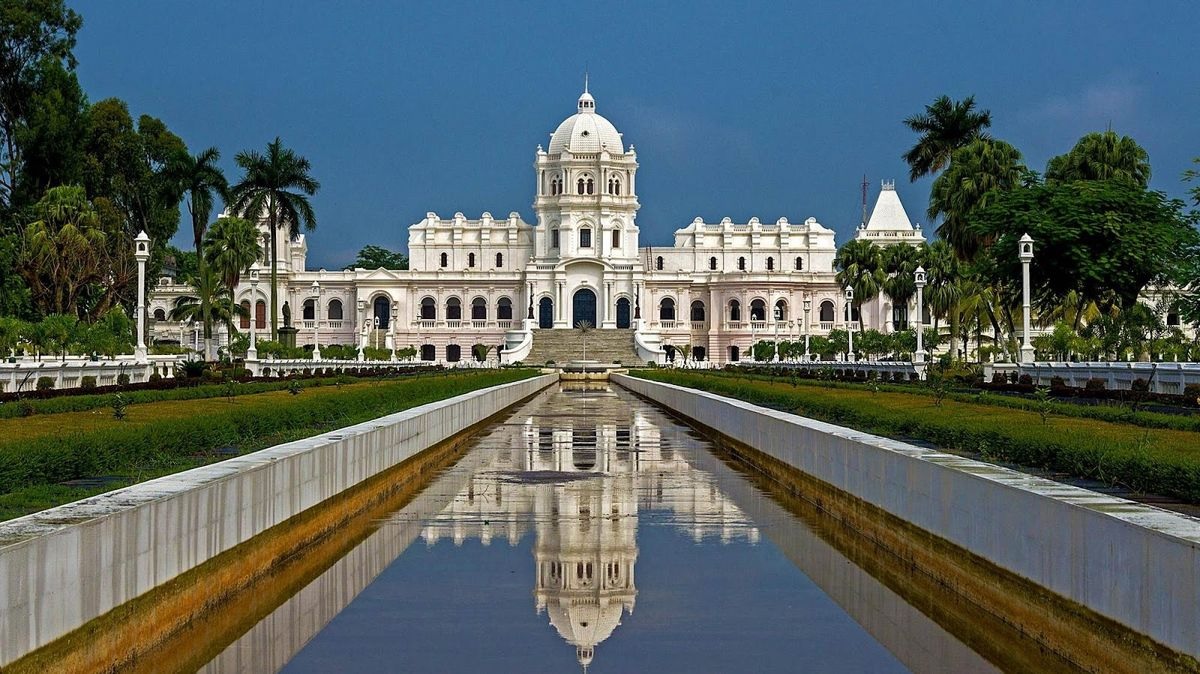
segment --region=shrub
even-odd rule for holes
[[[122,393],[118,392],[111,397],[110,406],[112,408],[114,420],[115,419],[119,421],[125,419],[127,415],[127,411],[128,401]]]
[[[157,383],[163,380],[163,376],[157,372],[153,372],[149,377],[148,381]],[[126,376],[128,375],[123,375]]]
[[[1090,378],[1085,384],[1084,390],[1092,392],[1102,391],[1106,390],[1106,381],[1101,378]]]
[[[1028,374],[1021,374],[1019,377],[1018,382],[1020,385],[1029,386],[1033,386],[1034,382],[1032,376]]]
[[[295,379],[292,379],[289,384],[287,389],[290,394],[294,396],[299,395],[302,391],[302,387],[299,380]]]
[[[1002,385],[1007,383],[1007,378],[1005,373],[1000,371],[995,371],[992,376],[991,383],[995,385]]]
[[[41,391],[52,390],[55,386],[55,380],[53,377],[44,376],[37,378],[36,386],[36,390]]]
[[[1064,378],[1060,376],[1052,376],[1050,386],[1051,390],[1059,390],[1067,388],[1067,386]]]
[[[1137,392],[1148,392],[1150,389],[1149,381],[1143,378],[1136,378],[1131,384],[1131,390]]]
[[[1200,398],[1200,384],[1187,384],[1184,388],[1184,395],[1190,397]]]
[[[97,385],[97,380],[95,376],[88,375],[81,378],[80,385],[80,389],[90,390],[95,389]]]
[[[123,386],[129,385],[131,380],[129,373],[119,373],[117,379],[117,384]]]

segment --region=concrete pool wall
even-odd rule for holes
[[[214,464],[146,482],[0,524],[0,668],[301,513],[461,433],[556,382],[556,375],[543,375],[466,394]]]
[[[1190,517],[957,456],[687,388],[614,374],[612,381],[714,431],[935,536],[1193,660],[1200,657],[1200,521]]]

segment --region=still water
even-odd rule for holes
[[[585,390],[554,388],[535,397],[480,433],[464,458],[442,472],[402,508],[374,521],[360,542],[229,643],[204,667],[207,672],[465,672],[810,671],[814,672],[993,671],[997,660],[974,640],[944,630],[929,606],[914,608],[894,584],[885,585],[839,550],[833,538],[767,492],[762,479],[732,467],[702,435],[621,389],[602,387]]]

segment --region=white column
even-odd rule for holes
[[[926,282],[926,273],[923,267],[919,266],[914,273],[916,289],[916,336],[917,348],[914,354],[914,363],[923,363],[926,356],[923,345],[923,288]]]
[[[138,295],[136,312],[137,316],[137,342],[135,348],[135,360],[139,363],[146,363],[148,359],[147,350],[145,342],[146,315],[145,296],[145,265],[150,256],[149,246],[150,240],[146,233],[142,230],[135,239],[135,256],[138,266]]]
[[[602,310],[602,328],[615,328],[615,321],[613,316],[612,299],[612,281],[605,282],[604,295],[604,302]]]
[[[1030,289],[1030,264],[1033,258],[1033,240],[1026,232],[1019,241],[1019,256],[1022,263],[1022,288],[1023,292],[1022,301],[1023,334],[1020,352],[1020,363],[1032,363],[1034,359],[1034,350],[1030,342],[1031,316]]]

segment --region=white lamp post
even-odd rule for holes
[[[847,287],[845,291],[845,297],[847,304],[847,322],[848,344],[848,350],[846,356],[849,362],[854,362],[853,335],[853,304],[854,292],[851,287]]]
[[[137,332],[137,343],[135,349],[135,358],[138,363],[147,363],[147,351],[145,341],[145,316],[146,312],[145,301],[145,271],[146,263],[150,257],[150,237],[142,230],[135,239],[135,249],[134,253],[138,266]]]
[[[247,360],[257,360],[256,337],[256,325],[257,289],[259,281],[261,269],[256,260],[249,269],[249,278],[252,291],[251,296],[251,302],[249,322],[249,346],[247,350]]]
[[[805,350],[804,351],[804,357],[805,361],[810,360],[809,331],[809,315],[812,303],[811,298],[806,296],[803,301],[804,321],[803,325]]]
[[[926,284],[926,272],[922,266],[918,266],[914,273],[916,289],[916,334],[917,348],[914,354],[914,362],[919,363],[923,363],[926,356],[923,345],[923,288]]]
[[[772,316],[775,320],[773,321],[774,325],[773,340],[774,340],[772,362],[779,362],[779,323],[782,316]],[[777,309],[773,306],[770,310],[774,313]]]
[[[313,296],[314,322],[314,331],[313,335],[314,343],[314,348],[312,354],[312,360],[321,360],[321,356],[319,342],[319,329],[320,317],[319,312],[320,298],[319,300],[320,284],[315,280],[312,284],[311,289]]]
[[[1023,296],[1022,300],[1023,332],[1022,345],[1020,351],[1020,363],[1032,363],[1034,359],[1034,350],[1030,342],[1031,315],[1030,294],[1030,265],[1033,258],[1033,239],[1026,232],[1019,241],[1019,258],[1022,264],[1022,276]]]

